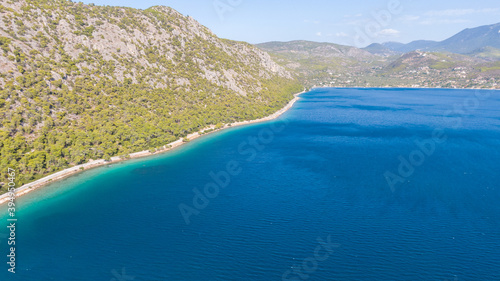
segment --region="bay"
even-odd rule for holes
[[[7,273],[7,228],[1,227],[0,238],[4,268],[0,273],[1,280],[500,280],[500,169],[500,96],[498,91],[434,89],[352,89],[326,88],[304,93],[293,108],[276,120],[249,126],[229,129],[200,138],[170,153],[93,169],[42,188],[18,199],[16,231],[16,274]],[[7,224],[6,206],[0,208],[0,220]]]

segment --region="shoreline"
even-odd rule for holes
[[[129,157],[125,158],[118,156],[111,157],[110,162],[103,159],[93,160],[86,163],[68,168],[23,185],[15,189],[15,197],[16,199],[32,191],[57,181],[86,170],[123,161],[155,155],[167,152],[181,146],[186,143],[183,138],[182,138],[165,145],[160,149],[152,153],[148,150],[146,150],[129,154]],[[258,123],[275,119],[290,109],[296,101],[300,99],[300,95],[308,91],[305,89],[304,91],[294,94],[294,98],[290,101],[282,108],[268,116],[257,119],[246,121],[242,121],[226,124],[221,128],[215,130],[215,124],[202,129],[197,132],[187,135],[186,139],[189,141],[196,139],[204,135],[208,135],[225,129],[250,124]],[[0,205],[1,205],[11,200],[11,193],[7,191],[7,193],[0,195]],[[203,134],[206,130],[214,130],[207,133]]]
[[[354,86],[327,86],[321,85],[323,86],[317,86],[315,85],[310,88],[310,90],[317,88],[328,88],[349,89],[368,89],[366,88],[373,89],[435,89],[439,90],[439,89],[460,90],[500,90],[500,88],[459,88],[437,87],[405,87],[383,86],[378,87]]]

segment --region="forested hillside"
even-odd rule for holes
[[[3,173],[10,167],[18,170],[20,183],[26,183],[47,174],[93,159],[106,158],[159,147],[210,125],[250,119],[266,116],[285,105],[301,88],[289,72],[272,61],[268,54],[246,43],[219,39],[209,30],[191,18],[182,15],[170,8],[159,6],[144,10],[128,8],[95,6],[61,0],[27,0],[23,1],[0,1],[0,169]]]

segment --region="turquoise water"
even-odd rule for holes
[[[287,113],[275,121],[227,130],[194,141],[171,153],[93,169],[43,188],[18,199],[16,238],[16,274],[7,273],[7,228],[0,228],[0,238],[3,260],[0,270],[0,280],[386,280],[500,280],[500,101],[499,91],[415,89],[317,89],[304,95]],[[0,211],[0,220],[6,225],[5,206]]]

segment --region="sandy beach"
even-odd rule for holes
[[[148,150],[138,152],[129,154],[129,158],[124,159],[118,156],[112,157],[110,162],[103,159],[89,161],[88,163],[75,166],[60,171],[19,187],[15,191],[15,198],[19,197],[48,184],[86,170],[97,167],[131,159],[150,156],[166,152],[181,146],[186,142],[182,139],[180,139],[171,143],[167,144],[160,149],[153,153]],[[215,125],[203,129],[198,132],[192,133],[185,138],[190,141],[204,135],[203,133],[208,130],[212,130],[208,134],[230,128],[244,125],[257,123],[271,120],[277,118],[293,106],[294,103],[299,99],[299,95],[307,91],[303,91],[294,95],[294,98],[284,107],[269,116],[258,119],[246,121],[242,121],[224,125],[221,129],[215,129]],[[8,202],[11,198],[10,192],[0,195],[0,204]]]

